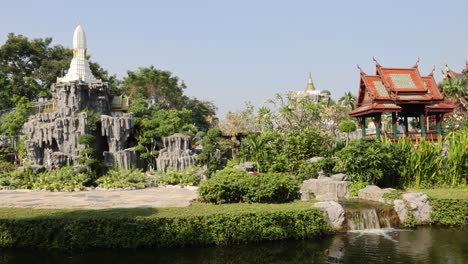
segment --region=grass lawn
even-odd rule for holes
[[[447,199],[455,199],[468,200],[468,188],[435,188],[431,189],[409,189],[405,191],[418,192],[422,192],[428,194],[428,196],[432,198]]]
[[[100,209],[42,209],[20,208],[0,208],[0,219],[17,218],[54,217],[87,217],[134,218],[183,217],[222,214],[232,214],[264,213],[308,209],[313,207],[314,201],[294,201],[294,202],[282,204],[253,204],[243,203],[215,205],[216,204],[195,203],[189,207],[167,208],[144,208]]]

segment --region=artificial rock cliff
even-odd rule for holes
[[[49,167],[57,167],[65,165],[76,165],[81,152],[85,147],[79,143],[80,136],[84,134],[92,134],[96,137],[95,147],[98,159],[102,159],[110,167],[114,166],[128,168],[135,162],[136,156],[129,143],[133,127],[133,117],[130,113],[117,117],[109,116],[111,112],[112,93],[107,83],[103,82],[86,83],[81,81],[59,82],[51,87],[54,107],[47,113],[39,113],[30,117],[23,130],[27,138],[26,142],[27,160],[34,165]],[[87,113],[83,110],[90,110],[100,114],[100,131],[92,131],[89,124]]]
[[[171,136],[166,137],[162,140],[164,148],[161,149],[158,157],[156,161],[157,163],[157,170],[161,171],[165,171],[170,168],[177,170],[182,170],[196,164],[197,159],[197,155],[191,150],[191,139],[189,136],[182,134],[175,134]]]

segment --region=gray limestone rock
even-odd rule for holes
[[[111,112],[112,92],[105,82],[86,83],[81,81],[61,82],[52,85],[51,89],[53,97],[53,107],[47,112],[36,114],[30,117],[23,127],[23,131],[27,138],[26,142],[27,160],[33,164],[52,168],[67,165],[76,165],[81,152],[86,147],[78,143],[81,135],[92,133],[87,114],[84,110],[88,109],[101,114],[101,131],[95,131],[96,143],[96,151],[109,159],[104,161],[110,166],[128,167],[135,162],[136,155],[133,150],[126,150],[129,146],[128,142],[133,126],[133,117],[130,113],[119,117],[108,116]]]
[[[177,170],[183,170],[191,166],[196,164],[197,159],[197,155],[192,151],[191,146],[191,138],[186,135],[177,133],[171,136],[163,138],[163,146],[165,147],[160,150],[158,158],[156,159],[157,167],[157,171],[165,171],[170,168]]]
[[[342,206],[338,203],[334,201],[326,201],[322,202],[318,202],[314,204],[314,207],[318,208],[325,212],[326,212],[328,218],[331,224],[336,230],[340,230],[344,226],[342,226],[345,220],[345,212]]]
[[[255,162],[245,162],[234,166],[233,168],[239,170],[241,170],[249,172],[253,172],[257,170],[256,166],[257,167]]]
[[[358,198],[360,199],[373,201],[385,203],[384,195],[385,193],[389,193],[393,191],[395,191],[395,189],[389,188],[381,189],[380,187],[373,185],[369,185],[359,191],[358,194]]]
[[[415,218],[417,223],[420,224],[429,223],[430,219],[431,211],[431,207],[429,198],[426,194],[422,193],[406,193],[402,195],[404,202],[407,202]]]
[[[320,195],[330,194],[339,199],[345,199],[349,198],[349,182],[345,181],[339,181],[333,180],[328,177],[323,177],[319,179],[310,179],[304,181],[300,190],[302,200],[308,200],[313,197],[316,197]]]
[[[394,207],[394,209],[397,213],[401,223],[403,223],[405,222],[408,215],[407,212],[408,214],[407,208],[403,200],[399,199],[397,199],[393,201]]]

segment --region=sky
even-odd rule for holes
[[[218,115],[221,119],[229,111],[240,111],[248,100],[258,107],[276,94],[305,89],[308,73],[311,72],[316,89],[331,91],[333,99],[337,99],[347,91],[357,94],[359,83],[358,63],[367,73],[375,72],[374,55],[383,67],[411,67],[420,56],[419,70],[426,76],[436,65],[436,81],[443,79],[440,71],[447,62],[453,70],[461,71],[468,57],[468,28],[466,20],[468,0],[408,0],[374,1],[252,0],[224,1],[220,0],[110,1],[86,0],[64,1],[44,1],[0,0],[0,44],[4,43],[9,32],[33,38],[53,37],[53,43],[71,47],[73,32],[79,20],[87,35],[88,49],[91,58],[111,73],[123,79],[128,71],[152,65],[159,69],[170,70],[187,84],[186,94],[214,102],[218,109]]]

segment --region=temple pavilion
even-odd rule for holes
[[[375,75],[366,74],[358,65],[360,72],[360,84],[356,107],[349,115],[358,119],[360,127],[362,128],[362,137],[366,137],[366,120],[371,120],[375,126],[375,135],[380,138],[383,133],[389,138],[394,139],[403,136],[413,138],[417,138],[421,137],[433,139],[437,139],[437,135],[442,135],[441,125],[444,115],[453,111],[454,107],[452,104],[444,100],[443,94],[439,91],[433,75],[434,70],[426,76],[421,75],[418,68],[418,61],[412,68],[388,68],[381,65],[374,59],[376,66],[376,71]],[[391,115],[391,125],[392,131],[387,133],[382,130],[382,115]],[[408,117],[418,121],[420,128],[416,131],[409,131]],[[429,130],[430,125],[426,122],[435,122],[435,130]]]

